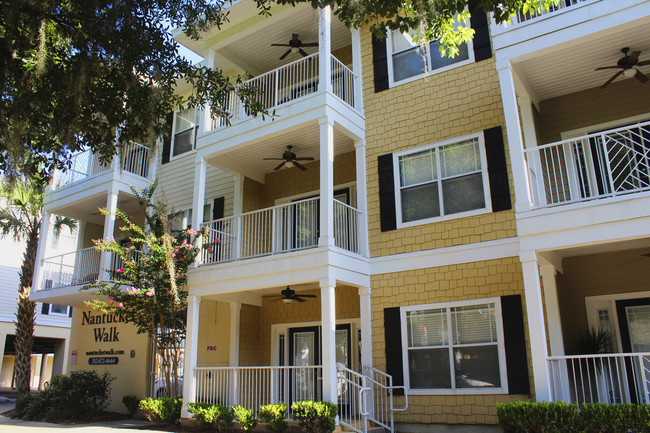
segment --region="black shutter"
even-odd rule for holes
[[[484,130],[484,135],[491,195],[492,209],[494,212],[512,209],[511,200],[503,136],[501,125],[488,129]]]
[[[42,304],[41,314],[44,315],[48,315],[49,313],[49,305],[51,304],[45,303]]]
[[[381,231],[387,231],[396,229],[395,189],[394,187],[393,154],[386,154],[378,157],[379,196],[380,200],[380,209]]]
[[[474,57],[476,62],[487,59],[492,57],[492,54],[490,42],[490,35],[487,14],[481,9],[477,8],[478,0],[470,0],[469,5],[469,11],[471,15],[470,21],[471,27],[474,31],[473,45]]]
[[[393,377],[393,386],[404,386],[402,352],[401,329],[400,307],[384,308],[385,349],[387,373]],[[404,395],[403,389],[395,389],[393,395]]]
[[[213,200],[212,215],[212,219],[215,220],[220,219],[224,217],[224,213],[225,197],[218,197]]]
[[[163,136],[162,159],[161,163],[163,164],[169,162],[170,158],[171,150],[171,142],[173,133],[172,129],[174,112],[167,113],[165,123],[166,121],[165,132]]]
[[[509,394],[530,394],[529,377],[524,326],[521,295],[501,296],[501,308],[503,324]]]
[[[69,306],[69,312],[68,314],[71,319],[73,312],[73,307],[71,306]]]
[[[375,92],[379,92],[389,88],[387,52],[387,48],[386,39],[380,39],[374,35],[372,36],[373,58],[373,66],[374,74]]]

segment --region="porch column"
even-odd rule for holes
[[[517,101],[520,112],[522,129],[524,141],[524,145],[526,149],[537,147],[537,138],[532,101],[529,95],[517,96]]]
[[[69,347],[70,343],[69,339],[61,339],[54,345],[54,349],[52,371],[52,376],[66,374],[68,370],[68,363]]]
[[[240,327],[240,319],[241,303],[235,302],[230,302],[230,327],[229,350],[229,367],[235,367],[239,366],[239,349]],[[233,404],[239,404],[239,385],[238,381],[239,377],[239,371],[236,370],[232,372],[231,400]]]
[[[354,106],[359,112],[363,113],[363,101],[362,78],[362,68],[361,45],[361,41],[360,30],[352,28],[351,30],[352,54],[352,71],[354,74]]]
[[[366,170],[365,140],[357,140],[355,144],[356,170],[356,182],[357,208],[360,213],[358,224],[358,239],[359,251],[362,256],[367,257],[369,254],[368,242],[367,197]]]
[[[239,176],[235,176],[234,185],[234,192],[233,215],[239,215],[243,213],[244,188],[245,176],[241,175],[237,175]]]
[[[530,210],[531,204],[526,166],[523,154],[522,132],[520,126],[517,100],[512,69],[509,66],[499,70],[499,80],[501,89],[503,108],[505,115],[507,136],[509,152],[516,198],[515,208],[517,212],[521,212]]]
[[[210,103],[206,103],[203,108],[202,124],[201,131],[206,132],[212,130],[212,112]],[[206,65],[209,69],[214,69],[215,63],[215,51],[212,49],[208,49],[207,54],[205,59]]]
[[[41,360],[39,378],[37,385],[38,389],[43,389],[44,381],[45,383],[45,378],[47,371],[48,357],[50,356],[46,353],[42,353],[44,354],[41,354]]]
[[[319,9],[319,87],[319,91],[324,92],[332,92],[331,70],[332,70],[331,63],[331,10],[330,6],[327,6]]]
[[[543,306],[541,294],[540,278],[537,258],[534,251],[521,251],[520,256],[522,266],[525,294],[525,299],[533,373],[535,392],[535,397],[537,401],[550,401],[550,386],[547,365],[547,359],[548,353],[547,348]]]
[[[361,337],[361,361],[362,367],[366,366],[371,367],[373,363],[372,362],[372,323],[371,300],[371,289],[368,287],[360,287],[358,290],[360,301],[360,315]],[[364,370],[361,372],[365,374]]]
[[[205,159],[197,156],[195,167],[195,173],[193,195],[192,228],[200,232],[204,214],[206,171],[206,164]],[[194,264],[194,267],[198,267],[201,263],[202,259],[202,255],[200,252],[196,257]],[[198,235],[195,242],[196,247],[201,248],[202,238]]]
[[[43,282],[44,272],[43,261],[46,248],[48,235],[49,233],[50,213],[44,208],[42,212],[39,235],[37,253],[37,258],[35,266],[35,270],[32,283],[32,290],[38,290],[42,289],[44,285]]]
[[[333,176],[334,145],[333,134],[333,124],[326,118],[321,118],[319,122],[320,126],[320,235],[318,245],[323,246],[334,245],[333,202],[334,195]]]
[[[338,404],[337,379],[336,356],[336,350],[335,343],[336,339],[335,296],[335,281],[328,278],[320,279],[321,297],[321,313],[322,335],[322,397],[323,401],[329,401]]]
[[[107,201],[103,236],[103,240],[112,239],[114,235],[114,230],[119,191],[117,192],[109,191],[107,197]],[[111,269],[112,253],[105,251],[101,251],[100,261],[99,278],[102,281],[109,281],[110,277],[109,270]]]
[[[196,295],[188,295],[186,335],[184,357],[183,405],[181,415],[182,418],[192,418],[187,409],[187,404],[195,401],[196,389],[196,382],[194,374],[194,370],[197,365],[198,339],[199,327],[199,317],[201,297]]]

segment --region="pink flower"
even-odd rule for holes
[[[216,238],[214,242],[217,243],[221,242],[219,238]]]
[[[173,223],[173,219],[170,218],[169,221],[169,223]]]
[[[150,297],[155,295],[154,289],[152,288],[150,288],[145,294],[145,295]]]
[[[125,268],[123,267],[119,267],[121,268],[118,268],[115,272],[119,274],[123,274],[125,272]]]
[[[208,249],[209,252],[212,252],[213,250],[212,246],[211,248],[210,246]]]
[[[132,220],[133,218],[133,216],[129,216],[129,220]]]
[[[186,244],[184,245],[185,249],[191,249],[192,247],[192,245],[188,244]]]
[[[118,308],[123,309],[124,307],[123,303],[121,301],[117,306]]]
[[[109,304],[113,304],[114,302],[115,301],[111,298],[109,298]]]
[[[196,235],[198,232],[195,230],[191,228],[187,229],[187,234],[190,235]]]
[[[176,257],[176,253],[172,253],[171,256],[172,257]]]

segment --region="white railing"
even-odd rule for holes
[[[317,400],[322,400],[322,366],[258,366],[256,367],[198,367],[194,369],[195,393],[194,402],[204,402],[229,406],[236,404],[257,411],[261,405],[279,403],[286,403],[289,409],[292,401]]]
[[[120,154],[121,160],[121,166],[122,170],[138,175],[145,178],[149,178],[149,167],[151,158],[150,155],[150,149],[144,145],[134,142],[130,142],[125,145]]]
[[[332,89],[333,93],[344,102],[350,106],[355,108],[354,94],[355,78],[355,74],[346,66],[335,57],[331,56]]]
[[[575,403],[588,403],[592,402],[609,403],[650,403],[650,397],[650,353],[626,353],[622,354],[609,354],[566,356],[556,356],[547,358],[551,385],[551,401],[565,401]]]
[[[370,396],[372,403],[370,406],[370,420],[392,432],[394,431],[394,412],[399,411],[406,411],[408,408],[408,397],[406,388],[403,386],[394,386],[392,380],[392,376],[374,367],[370,366],[364,365],[362,369],[363,375],[367,378],[366,385],[371,390],[366,393]],[[394,408],[394,390],[401,389],[404,396],[404,408]]]
[[[111,254],[111,270],[114,271],[121,268],[125,266],[124,260],[120,256],[116,254]],[[142,252],[138,250],[133,250],[127,253],[126,260],[134,263],[139,262],[142,255]]]
[[[47,258],[43,260],[43,289],[47,289],[88,283],[96,281],[99,276],[100,270],[101,252],[93,247],[91,247],[69,253]]]
[[[531,148],[524,151],[527,164],[533,204],[534,208],[545,207],[640,192],[650,190],[650,122],[642,123]]]
[[[345,426],[354,431],[361,433],[366,432],[368,427],[368,417],[370,414],[368,407],[368,397],[367,393],[372,390],[367,385],[368,378],[363,375],[348,368],[339,363],[337,366],[337,382],[339,413],[339,421],[341,425]]]
[[[542,17],[547,16],[556,12],[587,1],[593,1],[591,0],[559,0],[558,4],[551,4],[549,9],[545,9],[540,11],[536,10],[531,10],[525,13],[519,12],[514,16],[512,18],[512,24],[518,24],[530,21],[534,19]]]
[[[311,198],[204,223],[202,226],[208,228],[207,248],[203,250],[201,263],[205,265],[276,254],[316,247],[318,243],[319,225],[319,198]],[[360,254],[359,211],[334,199],[334,237],[336,246]]]

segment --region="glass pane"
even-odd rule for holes
[[[482,172],[469,175],[450,179],[442,181],[444,208],[445,215],[485,208],[485,201],[482,176]]]
[[[426,68],[426,57],[419,48],[415,48],[397,54],[393,54],[393,67],[394,81],[398,81],[424,73]]]
[[[348,329],[341,329],[336,331],[335,343],[336,347],[336,362],[344,365],[350,367],[349,359],[348,346]]]
[[[497,387],[501,386],[498,358],[498,351],[496,345],[490,345],[488,346],[470,347],[454,348],[454,355],[456,386],[458,388]]]
[[[195,126],[196,118],[195,109],[186,109],[188,110],[183,110],[176,113],[176,117],[174,131],[176,133],[178,133],[194,127]]]
[[[435,217],[440,215],[440,211],[437,182],[409,188],[401,190],[402,206],[402,218],[403,222],[413,221],[428,218]]]
[[[463,344],[484,343],[497,342],[495,313],[494,304],[484,304],[464,307],[455,307],[451,309],[451,314],[453,338],[454,344]]]
[[[444,309],[436,309],[432,310],[407,312],[407,318],[406,316],[407,325],[408,343],[409,347],[448,345],[448,334],[446,314]]]
[[[173,157],[189,151],[193,149],[194,129],[189,129],[184,132],[178,133],[174,136]]]
[[[437,166],[435,152],[432,150],[427,150],[425,151],[399,157],[400,173],[400,182],[401,186],[407,186],[435,180],[437,177]]]
[[[64,305],[52,304],[50,306],[50,313],[63,314],[67,315],[68,313],[68,306]]]
[[[419,45],[413,40],[412,36],[413,32],[412,31],[406,34],[404,34],[397,30],[391,32],[392,53],[395,53],[413,48]]]
[[[428,349],[410,350],[408,353],[410,387],[414,389],[419,388],[431,389],[432,388],[450,388],[451,384],[450,371],[449,350],[445,348],[443,349]]]
[[[212,204],[210,203],[206,203],[204,204],[203,215],[203,222],[211,221],[212,219]]]
[[[293,365],[298,366],[306,366],[315,364],[314,353],[314,332],[299,332],[294,334],[294,344]]]
[[[646,305],[641,306],[627,307],[626,310],[631,344],[633,352],[646,352],[650,351],[650,306]]]
[[[471,172],[479,171],[481,167],[478,138],[445,146],[441,148],[441,155],[442,177],[448,177],[460,175]]]
[[[467,44],[463,44],[459,46],[459,53],[453,58],[448,56],[442,57],[439,49],[440,45],[437,41],[430,44],[431,62],[432,70],[445,67],[446,66],[463,61],[468,59],[469,57]]]

